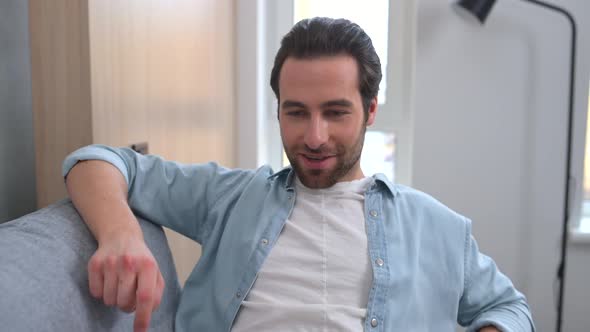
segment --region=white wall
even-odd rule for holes
[[[590,299],[590,245],[587,243],[573,244],[569,247],[568,255],[566,281],[565,307],[564,316],[564,327],[563,331],[586,331],[590,330],[590,312],[588,303]]]
[[[28,12],[27,1],[14,0],[0,1],[0,222],[11,220],[35,209],[36,205],[35,193],[34,156],[31,97],[29,44],[28,31]]]
[[[444,203],[473,220],[475,235],[483,251],[493,257],[501,268],[528,297],[538,329],[542,331],[554,330],[556,315],[553,287],[558,263],[564,193],[569,69],[569,25],[564,17],[526,2],[514,0],[499,0],[484,26],[475,25],[458,15],[450,6],[451,1],[421,0],[418,6],[418,18],[413,159],[413,186],[432,194]],[[585,35],[581,32],[578,68],[578,111],[584,113],[589,72],[588,31],[590,16],[590,2],[583,0],[558,1],[573,11]],[[581,263],[571,259],[570,266]],[[590,318],[582,317],[586,322],[590,326]]]

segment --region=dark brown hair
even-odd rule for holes
[[[358,66],[359,89],[365,114],[367,114],[372,99],[377,96],[382,75],[380,61],[370,38],[359,25],[345,19],[335,19],[323,17],[300,20],[282,39],[280,48],[277,53],[271,75],[270,84],[280,104],[279,78],[281,69],[285,61],[289,57],[301,59],[344,54],[349,55],[356,59]]]

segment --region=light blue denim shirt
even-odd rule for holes
[[[121,171],[129,185],[129,204],[136,214],[185,235],[202,245],[202,256],[185,284],[176,319],[176,331],[230,331],[243,299],[247,295],[293,208],[296,197],[293,181],[294,173],[289,167],[274,174],[269,166],[254,170],[225,169],[215,164],[185,165],[164,160],[155,156],[142,156],[130,150],[94,145],[79,150],[67,157],[63,166],[64,177],[79,160],[99,159],[109,162]],[[525,298],[499,270],[490,258],[480,253],[471,232],[471,221],[454,212],[426,194],[388,181],[385,176],[378,173],[365,193],[365,219],[370,259],[373,263],[373,280],[369,293],[364,331],[455,331],[456,322],[474,332],[485,325],[494,325],[502,331],[534,331],[533,323]]]

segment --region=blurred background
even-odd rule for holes
[[[0,222],[11,220],[66,197],[60,169],[63,158],[77,148],[94,142],[123,147],[145,142],[150,153],[189,164],[214,160],[228,167],[254,168],[267,163],[277,169],[286,166],[276,119],[276,101],[269,85],[270,69],[282,35],[299,19],[316,16],[343,17],[358,23],[371,37],[382,62],[384,75],[379,94],[379,111],[375,125],[368,129],[361,162],[365,174],[383,173],[395,181],[425,191],[473,221],[474,233],[483,252],[490,255],[528,298],[539,332],[555,330],[559,289],[558,268],[561,258],[566,184],[569,180],[569,217],[563,324],[563,331],[590,331],[590,263],[590,142],[588,128],[590,65],[590,2],[586,0],[546,0],[571,12],[578,26],[572,128],[567,127],[570,86],[571,25],[563,15],[522,0],[498,0],[484,25],[461,16],[451,0],[88,0],[2,0],[0,8]],[[200,255],[199,247],[176,233],[167,232],[181,281],[185,280]],[[568,139],[571,135],[571,152],[568,159]]]

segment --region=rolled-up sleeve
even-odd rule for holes
[[[124,177],[128,185],[130,184],[129,175],[134,170],[126,163],[126,159],[122,155],[123,150],[101,145],[91,145],[79,149],[67,156],[62,165],[62,174],[65,178],[71,170],[78,162],[86,160],[101,160],[110,163],[118,169]]]

